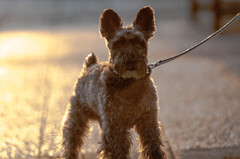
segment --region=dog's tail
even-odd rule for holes
[[[92,65],[97,63],[98,61],[96,55],[93,53],[90,54],[85,58],[84,65],[86,68]]]

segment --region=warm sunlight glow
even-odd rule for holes
[[[98,32],[75,30],[37,31],[33,29],[28,31],[16,31],[0,32],[0,125],[0,159],[15,158],[36,158],[41,151],[42,156],[60,156],[60,147],[58,147],[60,140],[54,138],[59,138],[60,134],[61,121],[67,106],[69,96],[71,96],[73,84],[79,74],[81,62],[91,50],[100,46],[104,46],[104,41],[99,37]],[[88,143],[83,148],[83,152],[92,152],[97,149],[97,145],[99,134],[99,130],[97,125],[90,127],[91,134],[88,138]],[[79,65],[75,65],[75,61],[79,61]]]
[[[4,95],[3,96],[7,102],[11,102],[12,100],[12,94],[8,92]]]
[[[41,123],[46,121],[42,119],[42,114],[49,113],[49,116],[46,117],[47,123],[47,127],[44,134],[44,143],[41,144],[43,155],[56,155],[60,151],[56,145],[60,142],[54,139],[59,133],[62,117],[66,107],[67,103],[65,96],[71,95],[72,87],[72,83],[74,83],[76,76],[76,72],[78,72],[80,68],[71,67],[65,70],[58,66],[43,62],[30,64],[20,64],[8,63],[0,64],[0,124],[1,122],[0,131],[0,159],[15,158],[21,158],[18,156],[29,156],[25,158],[31,158],[38,155],[39,139]]]
[[[2,67],[0,67],[0,77],[6,74],[8,70],[6,68]]]
[[[67,49],[63,42],[63,40],[58,36],[60,35],[48,32],[33,31],[31,32],[25,31],[27,32],[21,31],[16,31],[14,32],[6,32],[0,33],[0,58],[8,58],[6,59],[13,58],[21,58],[19,57],[27,58],[36,58],[43,57],[45,58],[50,57],[53,55],[65,53]]]

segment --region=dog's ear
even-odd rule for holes
[[[110,9],[105,9],[107,10],[104,10],[100,17],[100,30],[101,36],[107,39],[108,40],[112,39],[114,36],[117,30],[121,27],[122,27],[123,23],[121,18],[120,17],[117,13]]]
[[[140,30],[144,35],[147,40],[151,38],[153,36],[155,29],[155,23],[154,10],[150,7],[146,6],[142,8],[141,8],[138,13],[134,21],[133,22],[133,26]]]

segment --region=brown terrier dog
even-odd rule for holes
[[[102,141],[98,153],[98,157],[104,159],[130,159],[129,153],[131,144],[131,135],[129,131],[133,126],[139,135],[140,150],[141,152],[140,159],[167,159],[166,155],[161,137],[159,125],[157,118],[158,112],[158,99],[156,89],[153,81],[149,76],[147,69],[147,50],[148,40],[152,37],[155,30],[155,25],[154,10],[148,6],[141,8],[131,26],[127,27],[123,27],[123,23],[120,17],[112,9],[105,9],[100,18],[100,32],[102,37],[106,39],[106,44],[109,50],[109,59],[107,62],[97,63],[97,59],[94,54],[90,54],[85,60],[81,74],[77,81],[74,93],[70,100],[64,120],[62,131],[63,137],[62,145],[64,150],[63,157],[67,159],[74,159],[78,158],[78,151],[83,144],[83,139],[89,128],[88,124],[90,120],[97,120],[100,124],[102,131]]]

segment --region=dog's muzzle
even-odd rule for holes
[[[127,65],[123,65],[122,67],[118,65],[115,65],[114,69],[113,70],[114,73],[119,75],[121,77],[125,79],[140,79],[145,77],[147,73],[148,74],[149,74],[149,70],[148,67],[143,64],[144,63],[140,64],[141,63],[134,64],[134,62],[130,62],[132,63],[128,63]]]

